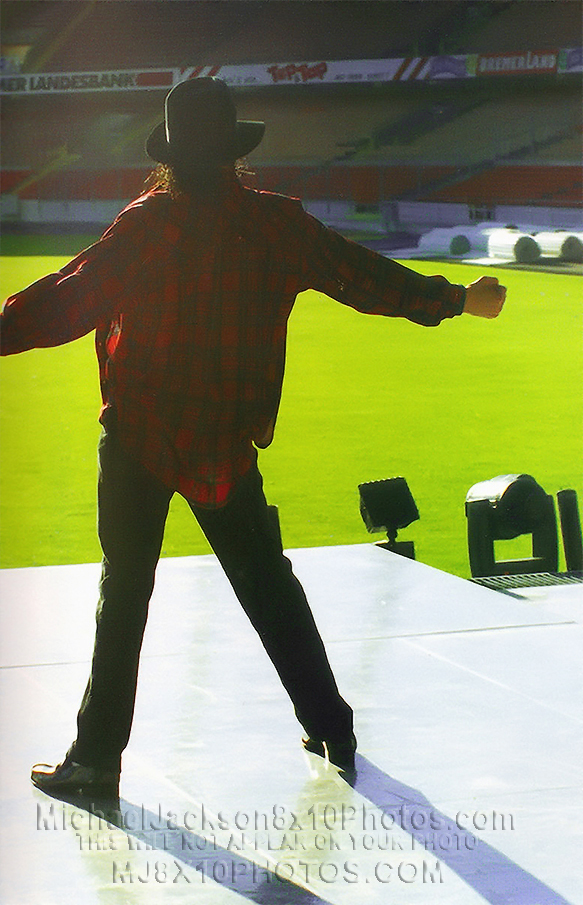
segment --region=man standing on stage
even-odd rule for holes
[[[95,329],[103,403],[100,418],[103,428],[99,451],[98,524],[103,560],[92,670],[77,718],[78,733],[62,764],[33,767],[32,782],[47,792],[113,790],[118,786],[122,753],[130,736],[141,644],[170,500],[176,491],[187,499],[287,690],[306,734],[304,746],[347,771],[354,768],[353,712],[339,692],[304,593],[273,531],[257,465],[257,450],[271,443],[281,394],[287,321],[298,293],[312,287],[364,313],[405,317],[427,327],[464,312],[490,318],[498,316],[506,294],[496,279],[484,277],[464,288],[437,276],[427,278],[341,237],[305,212],[298,200],[244,188],[237,179],[236,162],[255,148],[263,136],[264,123],[238,121],[229,89],[219,79],[199,78],[178,84],[166,98],[165,119],[151,134],[146,150],[159,164],[149,190],[128,206],[97,243],[63,268],[9,298],[1,317],[3,355],[69,342]]]

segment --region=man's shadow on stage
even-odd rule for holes
[[[442,813],[419,791],[386,774],[363,756],[356,754],[356,770],[349,774],[329,768],[328,776],[333,778],[342,799],[340,778],[381,812],[380,823],[383,829],[399,828],[410,835],[413,851],[422,851],[433,861],[445,864],[472,889],[493,905],[573,905],[566,899],[500,852]],[[274,867],[257,864],[230,847],[222,847],[202,834],[180,826],[173,831],[164,833],[163,855],[167,859],[174,859],[177,876],[189,867],[203,874],[202,881],[227,887],[252,902],[267,905],[332,905],[331,901],[280,874]],[[83,809],[132,836],[144,846],[160,851],[160,814],[120,798],[99,800],[64,796],[60,799]],[[310,763],[318,762],[312,775],[321,784],[326,775],[321,773],[321,759],[310,754]],[[306,801],[311,798],[309,782],[304,795]],[[358,882],[353,881],[357,892]]]

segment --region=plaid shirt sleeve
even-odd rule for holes
[[[101,323],[108,321],[124,300],[131,299],[131,285],[139,277],[140,261],[139,253],[143,248],[142,234],[146,229],[144,218],[135,213],[138,203],[126,209],[98,242],[82,252],[59,271],[48,275],[8,298],[0,317],[1,333],[1,355],[7,355],[38,348],[55,346],[70,342],[92,331]]]
[[[297,221],[298,209],[294,214],[294,225],[289,242],[300,242],[308,287],[321,291],[332,298],[363,313],[406,318],[423,326],[436,326],[444,319],[462,314],[465,301],[465,287],[451,283],[442,276],[424,276],[396,262],[345,238],[301,209],[303,217],[300,225]]]

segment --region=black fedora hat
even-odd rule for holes
[[[151,158],[163,164],[204,167],[213,167],[232,162],[253,150],[262,139],[265,129],[264,122],[238,121],[235,106],[230,92],[225,82],[217,78],[201,77],[178,83],[168,94],[165,101],[165,120],[153,129],[146,143],[146,151]]]

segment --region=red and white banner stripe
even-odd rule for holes
[[[427,78],[430,68],[430,57],[410,57],[402,60],[401,64],[393,77],[393,80],[410,80]]]
[[[213,77],[217,76],[222,67],[219,65],[199,65],[201,66],[189,67],[182,67],[180,70],[180,77],[179,81],[202,77]]]

